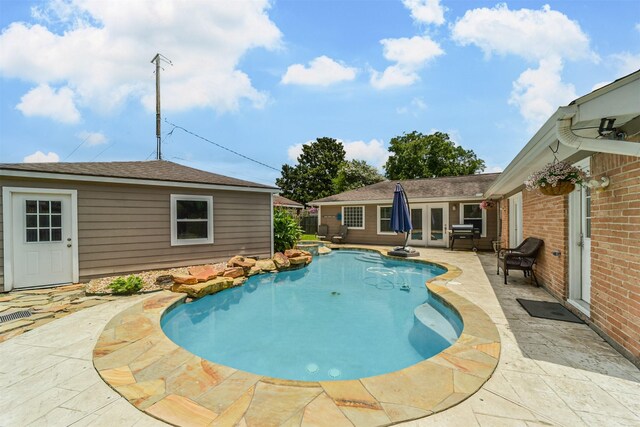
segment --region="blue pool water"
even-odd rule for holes
[[[451,345],[460,335],[462,323],[458,315],[430,295],[425,286],[425,281],[446,271],[440,267],[427,264],[386,259],[374,252],[340,250],[314,259],[307,268],[289,272],[253,276],[243,286],[226,290],[174,308],[163,317],[161,323],[165,334],[176,343],[193,353],[210,361],[257,374],[286,379],[311,381],[355,379],[399,370],[435,355]]]

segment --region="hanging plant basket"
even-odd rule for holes
[[[555,187],[550,185],[543,186],[538,188],[541,193],[545,195],[552,196],[562,196],[571,193],[575,188],[575,184],[565,181],[559,181]]]

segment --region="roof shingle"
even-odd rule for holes
[[[85,176],[163,181],[187,183],[218,185],[238,187],[268,189],[277,189],[274,187],[242,180],[196,169],[164,160],[153,160],[151,161],[109,162],[45,163],[32,163],[0,164],[0,175],[2,170],[7,170]]]
[[[309,204],[337,202],[359,202],[373,200],[392,200],[396,183],[400,182],[404,188],[409,199],[463,198],[476,197],[480,193],[484,193],[489,186],[500,174],[495,173],[459,176],[393,181],[385,181],[309,202]]]

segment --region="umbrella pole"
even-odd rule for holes
[[[406,246],[408,241],[410,232],[406,232],[406,237],[404,242],[403,249],[406,250]]]

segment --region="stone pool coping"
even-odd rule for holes
[[[491,376],[497,365],[500,352],[500,340],[497,328],[486,313],[477,306],[444,286],[447,282],[461,275],[461,269],[442,262],[432,263],[446,267],[447,272],[428,281],[426,285],[431,292],[456,310],[462,318],[464,326],[461,336],[453,345],[437,355],[401,370],[377,376],[353,380],[308,382],[284,380],[253,374],[202,359],[174,343],[163,333],[160,324],[162,314],[169,308],[184,301],[185,296],[163,291],[131,307],[114,317],[106,326],[98,340],[93,353],[94,366],[104,381],[141,411],[170,424],[183,426],[279,425],[298,426],[304,423],[335,426],[346,425],[388,425],[421,418],[454,406],[475,393]]]

